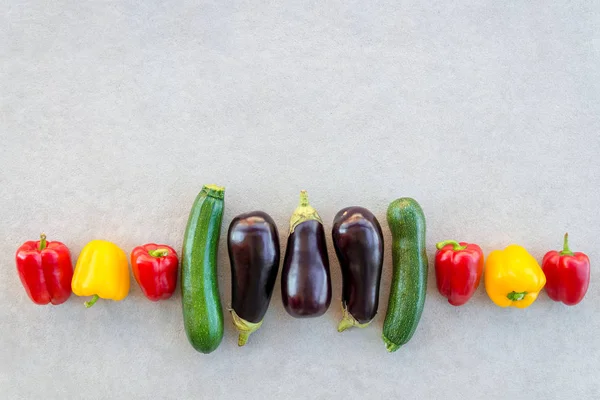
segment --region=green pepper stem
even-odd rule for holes
[[[97,301],[100,298],[97,294],[93,296],[91,300],[84,303],[85,307],[88,308],[92,307]]]
[[[568,233],[565,233],[564,238],[563,246],[563,250],[560,253],[560,255],[564,255],[571,256],[573,255],[573,252],[570,250],[568,242]]]
[[[39,248],[40,251],[45,249],[47,245],[46,235],[45,233],[41,233],[40,235],[40,239]]]
[[[518,301],[523,300],[527,293],[526,291],[522,292],[518,292],[512,291],[507,296],[508,299],[512,301]]]
[[[158,249],[150,250],[148,252],[150,256],[158,258],[166,256],[169,254],[169,250],[164,248],[156,248]]]
[[[443,241],[436,244],[436,248],[439,250],[446,246],[450,244],[453,245],[453,251],[458,251],[466,249],[467,248],[466,244],[465,246],[460,245],[460,243],[454,240],[445,240],[447,241]]]

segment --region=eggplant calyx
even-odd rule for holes
[[[290,219],[290,234],[293,233],[295,228],[301,223],[310,220],[315,220],[322,224],[322,220],[316,210],[309,203],[307,190],[301,190],[300,194],[299,203],[298,207],[295,210]]]
[[[338,332],[342,332],[349,328],[353,327],[364,328],[369,325],[371,321],[364,323],[359,323],[350,313],[347,308],[346,304],[342,300],[342,308],[343,316],[337,328]]]
[[[384,335],[382,335],[382,337],[386,347],[386,350],[389,352],[394,352],[400,348],[402,346],[397,344],[396,344],[391,341]]]
[[[261,327],[263,321],[256,323],[249,322],[238,316],[235,310],[231,309],[230,311],[233,319],[233,323],[239,333],[238,342],[238,346],[244,346],[247,342],[250,335]]]

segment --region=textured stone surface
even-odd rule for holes
[[[599,244],[600,146],[600,5],[593,1],[563,2],[429,2],[298,2],[258,6],[250,2],[136,1],[19,1],[5,2],[0,13],[0,186],[0,305],[0,386],[3,398],[92,399],[124,398],[275,399],[394,398],[451,399],[600,398],[600,334]],[[335,212],[348,205],[363,205],[380,218],[387,242],[380,311],[371,328],[337,334],[335,327],[340,316],[341,274],[329,240],[334,302],[326,315],[313,321],[288,318],[281,304],[279,281],[262,329],[240,350],[228,315],[223,345],[211,355],[195,354],[183,332],[180,297],[154,304],[146,300],[135,283],[124,302],[103,301],[87,311],[75,296],[59,307],[35,307],[21,288],[12,257],[19,244],[45,231],[50,239],[64,241],[76,256],[90,239],[112,240],[127,251],[146,241],[165,242],[180,250],[189,209],[203,182],[227,186],[219,270],[223,304],[230,300],[230,276],[224,233],[234,215],[256,209],[267,211],[277,221],[284,246],[287,222],[300,189],[307,188],[329,231]],[[391,275],[391,258],[385,212],[388,202],[402,195],[419,200],[428,218],[428,246],[432,257],[435,241],[452,238],[480,243],[485,252],[516,242],[526,246],[539,261],[547,250],[560,247],[563,233],[569,230],[573,248],[588,252],[593,262],[593,281],[584,303],[572,309],[550,301],[544,293],[529,310],[497,309],[481,287],[468,305],[454,309],[436,292],[432,264],[425,311],[413,341],[396,353],[387,355],[380,337]]]

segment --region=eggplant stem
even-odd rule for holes
[[[342,309],[343,315],[342,319],[338,325],[337,332],[342,332],[349,328],[353,327],[364,328],[369,325],[371,321],[364,323],[359,323],[350,313],[347,308],[346,304],[342,301],[341,306],[342,304]]]
[[[245,345],[250,335],[250,333],[244,332],[240,332],[238,338],[238,346],[241,347]]]
[[[292,234],[297,226],[303,222],[310,220],[315,220],[322,224],[322,220],[316,210],[309,203],[307,190],[301,190],[300,195],[299,204],[292,215],[290,219],[290,234]]]
[[[238,342],[238,346],[242,347],[246,344],[250,335],[261,327],[263,321],[256,323],[249,322],[238,316],[235,310],[231,309],[230,311],[233,319],[233,323],[239,333]]]

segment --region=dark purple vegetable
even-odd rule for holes
[[[250,334],[260,328],[264,316],[268,308],[278,271],[280,258],[279,239],[277,228],[272,218],[261,210],[248,213],[239,215],[231,222],[228,233],[228,249],[231,266],[232,282],[232,308],[231,312],[234,324],[239,331],[238,346],[244,346]]]
[[[300,191],[300,203],[290,220],[290,232],[283,264],[281,284],[283,304],[287,312],[292,316],[297,318],[312,317],[317,317],[325,313],[331,303],[331,284],[325,236],[322,222],[317,212],[309,203],[306,191]]]
[[[343,318],[338,327],[338,331],[341,332],[353,326],[366,327],[375,316],[378,308],[379,290],[382,271],[384,249],[383,234],[379,223],[374,215],[367,209],[355,206],[345,208],[338,212],[334,219],[332,234],[335,250],[341,267],[343,282],[342,300]]]

